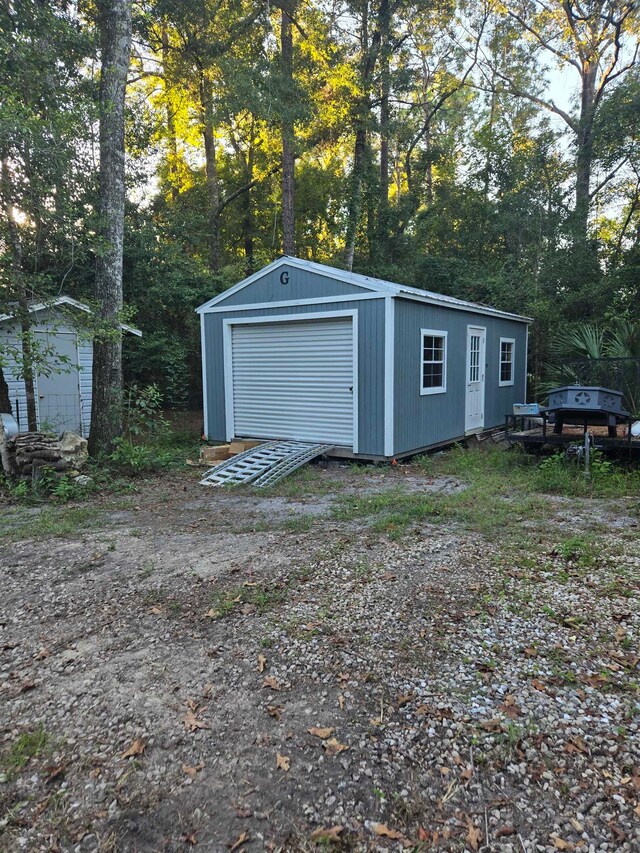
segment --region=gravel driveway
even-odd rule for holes
[[[452,851],[639,851],[640,845],[639,629],[640,551],[635,503],[547,499],[548,515],[539,525],[524,516],[501,535],[488,536],[447,518],[417,518],[395,538],[375,527],[370,518],[339,511],[348,496],[391,493],[453,494],[465,486],[452,478],[429,480],[416,469],[360,472],[332,466],[301,477],[295,493],[273,497],[201,488],[193,470],[147,482],[132,499],[97,498],[76,513],[63,535],[43,534],[41,512],[21,509],[3,511],[4,542],[0,547],[0,848],[8,850],[151,851],[304,851],[313,849]]]

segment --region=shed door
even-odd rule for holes
[[[315,441],[349,447],[354,446],[354,338],[352,317],[295,322],[268,322],[231,326],[232,384],[233,423],[229,423],[231,437],[248,437]]]
[[[466,385],[465,418],[465,433],[481,431],[484,426],[485,370],[486,331],[484,327],[467,326]]]
[[[38,410],[40,428],[60,433],[67,430],[82,435],[80,390],[79,384],[77,339],[75,334],[57,332],[53,333],[35,332],[44,350],[53,351],[56,356],[64,356],[69,361],[61,362],[55,358],[45,356],[45,361],[52,363],[54,369],[48,376],[38,373],[37,380]]]

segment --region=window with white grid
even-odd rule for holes
[[[421,332],[421,385],[420,390],[421,394],[442,393],[446,391],[446,368],[447,332],[435,330],[423,330]]]
[[[514,385],[514,364],[515,340],[507,338],[500,338],[499,385],[500,386]]]

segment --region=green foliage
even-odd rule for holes
[[[126,115],[127,189],[124,277],[125,298],[144,337],[123,339],[126,384],[158,388],[167,407],[199,407],[201,398],[200,332],[194,307],[279,255],[281,248],[281,159],[283,123],[294,122],[296,153],[295,238],[299,256],[343,265],[352,213],[356,270],[524,313],[535,318],[530,344],[530,370],[536,383],[559,330],[568,322],[604,324],[618,315],[635,324],[640,317],[639,189],[640,147],[638,112],[640,85],[637,64],[624,62],[637,22],[637,10],[624,17],[621,57],[594,107],[592,195],[588,233],[577,240],[574,201],[576,135],[570,122],[548,120],[545,42],[562,46],[561,56],[575,57],[578,34],[600,33],[593,46],[600,74],[612,57],[611,17],[590,9],[570,27],[566,20],[573,6],[553,1],[543,13],[524,0],[514,8],[531,29],[527,31],[502,10],[455,2],[432,5],[349,3],[337,18],[319,3],[295,3],[293,81],[285,74],[278,40],[282,8],[232,0],[161,0],[134,8],[134,25],[140,49],[133,57]],[[0,48],[0,154],[9,169],[2,182],[3,207],[13,206],[17,215],[0,217],[0,274],[9,286],[0,290],[0,314],[24,284],[26,294],[39,297],[64,292],[88,301],[96,265],[97,183],[94,135],[98,90],[94,4],[5,3]],[[120,334],[102,325],[98,318],[86,334]],[[566,100],[576,127],[579,91]],[[205,151],[204,126],[210,127],[214,150]],[[585,347],[591,355],[598,349],[597,335]],[[389,153],[388,175],[383,174],[383,149]],[[381,108],[389,90],[388,114]]]
[[[0,765],[7,774],[11,775],[23,769],[31,759],[39,757],[45,750],[49,740],[49,736],[42,725],[40,724],[37,729],[21,734],[0,757]]]
[[[574,563],[580,568],[591,568],[600,560],[601,550],[593,536],[583,535],[574,535],[565,540],[559,545],[558,550],[559,554],[565,561]]]
[[[140,388],[134,384],[126,391],[123,408],[123,425],[124,433],[130,441],[141,436],[150,437],[156,437],[167,430],[168,424],[162,412],[163,395],[155,384],[150,385],[144,388]]]
[[[606,497],[614,497],[620,495],[632,494],[640,488],[640,472],[636,469],[627,469],[604,457],[597,449],[590,452],[590,472],[585,471],[583,459],[569,458],[563,453],[556,453],[543,460],[536,469],[533,480],[535,488],[540,491],[571,496]]]
[[[175,460],[175,455],[169,450],[160,449],[153,445],[139,444],[132,444],[126,439],[121,437],[115,440],[115,449],[108,457],[110,462],[130,475],[139,475],[171,466]]]

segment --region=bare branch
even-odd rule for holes
[[[564,61],[572,65],[577,69],[580,74],[583,71],[579,62],[556,48],[534,28],[528,24],[524,18],[513,11],[508,11],[509,16],[515,20],[538,41],[540,45],[553,54]]]
[[[599,183],[597,187],[590,192],[590,198],[593,199],[606,185],[629,160],[628,154],[612,171],[607,174],[603,180]]]

